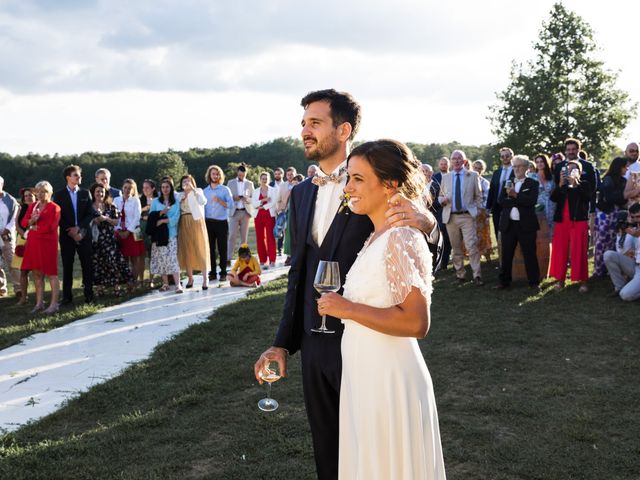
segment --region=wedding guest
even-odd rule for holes
[[[180,204],[176,200],[173,182],[167,178],[161,181],[159,196],[153,200],[150,211],[150,215],[154,212],[158,212],[158,219],[155,225],[166,225],[168,229],[168,239],[166,245],[161,245],[156,240],[152,244],[150,267],[150,271],[151,275],[161,275],[163,283],[159,291],[165,292],[169,290],[168,275],[172,275],[175,286],[175,293],[183,293],[180,281],[180,268],[178,260],[178,245],[177,241],[178,231],[178,226],[180,218]]]
[[[640,174],[640,163],[638,160],[640,156],[638,143],[632,142],[627,145],[625,149],[624,156],[627,160],[628,164],[628,169],[625,176],[629,181],[631,174]]]
[[[82,280],[85,302],[90,303],[94,301],[92,282],[92,244],[90,224],[93,218],[92,200],[89,191],[81,188],[81,168],[76,165],[69,165],[64,169],[63,174],[66,184],[65,188],[55,193],[52,200],[60,207],[60,234],[59,239],[63,270],[62,306],[73,303],[72,291],[73,285],[73,267],[75,255],[77,253],[81,264],[82,274]]]
[[[149,218],[149,212],[153,201],[157,196],[156,182],[150,179],[144,179],[142,186],[142,195],[140,195],[141,212],[140,223],[140,229],[144,243],[146,255],[150,260],[151,246],[151,238],[146,231],[147,222]],[[152,289],[154,288],[153,277],[150,272],[148,286]]]
[[[556,203],[551,200],[550,196],[555,187],[555,184],[551,168],[551,162],[549,158],[546,154],[538,154],[535,158],[536,170],[535,177],[539,183],[539,190],[537,202],[537,208],[543,209],[549,229],[549,233],[552,234],[553,230],[553,220],[556,208]]]
[[[8,276],[13,284],[13,291],[17,298],[21,298],[21,293],[20,272],[11,266],[16,244],[16,230],[15,226],[20,207],[16,199],[7,192],[4,191],[4,179],[0,176],[0,279],[0,297],[8,295]],[[3,269],[3,262],[7,272]]]
[[[505,194],[500,196],[501,208],[501,214],[500,225],[502,254],[498,288],[503,289],[509,288],[512,280],[512,264],[516,248],[519,243],[524,259],[526,272],[530,288],[539,290],[540,274],[536,252],[536,236],[539,225],[535,209],[538,196],[539,185],[537,181],[526,176],[530,165],[529,158],[524,155],[515,155],[512,160],[514,179],[512,184],[507,184]]]
[[[291,166],[286,169],[286,181],[280,187],[277,192],[276,209],[277,216],[276,223],[282,222],[282,216],[284,216],[284,234],[282,235],[283,241],[283,249],[286,256],[284,264],[286,266],[290,265],[291,257],[290,242],[288,228],[288,219],[289,199],[291,191],[294,185],[294,177],[298,176],[304,180],[304,177],[296,171],[295,167]]]
[[[571,270],[571,281],[580,282],[579,293],[587,293],[589,289],[587,284],[588,274],[588,225],[589,205],[591,194],[591,188],[586,178],[581,178],[582,166],[578,160],[570,160],[567,164],[566,169],[562,169],[559,182],[551,194],[551,200],[557,203],[556,212],[554,218],[554,231],[552,239],[552,246],[549,276],[558,280],[555,289],[560,290],[564,288],[568,263],[570,262]]]
[[[289,204],[290,193],[292,188],[305,180],[302,174],[296,174],[291,178],[290,183],[291,187],[288,191],[287,198],[287,225],[285,230],[284,245],[284,251],[286,258],[284,264],[286,266],[290,266],[291,262],[291,256],[292,252],[291,245],[291,235],[288,218]]]
[[[449,172],[450,166],[450,162],[448,157],[441,157],[438,163],[438,171],[432,177],[430,192],[432,200],[431,209],[438,223],[441,234],[443,238],[443,244],[441,268],[443,270],[447,270],[451,254],[451,243],[448,236],[446,226],[442,221],[442,212],[443,208],[438,199],[440,192],[443,174],[444,175]],[[485,202],[485,209],[486,207],[486,200]]]
[[[318,166],[314,164],[310,164],[307,169],[307,178],[311,178],[317,174],[318,170]]]
[[[480,253],[487,261],[491,261],[491,253],[493,249],[491,238],[491,224],[489,212],[486,208],[486,204],[490,187],[490,182],[483,177],[486,170],[486,164],[484,160],[478,159],[472,163],[473,170],[478,174],[482,195],[482,204],[478,208],[478,213],[476,217],[476,221],[478,244],[478,249]]]
[[[594,252],[594,277],[604,277],[607,271],[604,259],[605,252],[615,250],[616,232],[616,226],[619,210],[624,209],[630,196],[640,194],[640,189],[631,189],[625,192],[626,183],[627,159],[623,157],[617,157],[611,162],[607,171],[604,175],[598,194],[598,200],[596,204],[596,213],[595,226],[597,231]]]
[[[285,175],[285,179],[276,190],[276,229],[279,233],[279,235],[275,235],[278,249],[278,255],[282,255],[287,226],[287,221],[289,206],[289,196],[293,187],[292,179],[298,173],[294,167],[288,167]]]
[[[53,189],[50,183],[46,181],[39,181],[34,188],[37,201],[30,205],[21,223],[22,227],[29,231],[25,247],[25,252],[21,268],[23,271],[33,271],[36,294],[36,304],[31,313],[39,312],[44,309],[44,276],[48,276],[51,292],[51,298],[49,306],[44,312],[50,314],[58,311],[58,295],[59,291],[58,268],[58,228],[61,221],[61,209],[52,199]]]
[[[110,185],[111,177],[111,172],[106,168],[99,168],[95,173],[95,183],[103,185],[105,189],[109,190],[109,194],[112,200],[122,195],[122,191]]]
[[[22,305],[27,303],[28,299],[28,270],[22,270],[22,265],[25,249],[27,233],[28,229],[22,227],[22,222],[27,212],[30,205],[35,202],[34,188],[21,188],[19,192],[21,199],[21,204],[18,216],[15,224],[16,230],[16,245],[11,265],[11,267],[20,271],[20,291],[21,295],[18,300],[18,304]]]
[[[115,296],[122,296],[121,285],[131,285],[134,279],[127,260],[120,249],[116,237],[115,228],[120,225],[120,212],[114,205],[110,195],[110,191],[101,184],[96,183],[91,186],[90,191],[93,200],[94,216],[92,223],[93,254],[92,258],[94,286],[98,295],[103,295],[106,288],[113,288]]]
[[[279,167],[277,167],[274,171],[274,179],[270,181],[269,186],[273,187],[277,189],[278,188],[285,182],[284,178],[285,172],[283,168]]]
[[[553,154],[551,158],[552,166],[552,171],[555,171],[555,168],[565,160],[565,157],[563,153],[559,152]]]
[[[635,203],[629,206],[628,217],[617,224],[616,251],[609,250],[604,253],[604,261],[615,289],[610,296],[617,296],[626,301],[633,301],[640,298],[640,245],[638,239],[640,235],[640,203]]]
[[[116,227],[116,231],[122,253],[130,262],[135,286],[136,283],[142,284],[144,274],[145,258],[145,247],[140,228],[141,206],[136,182],[131,177],[124,180],[122,187],[122,195],[114,199],[113,203],[119,214],[119,222]]]
[[[199,270],[203,277],[202,290],[208,290],[208,273],[210,269],[209,253],[210,249],[205,221],[205,207],[207,200],[202,189],[198,188],[192,175],[187,174],[181,177],[180,181],[182,190],[179,194],[177,199],[180,206],[180,214],[178,242],[178,257],[180,268],[186,271],[188,280],[185,288],[193,288],[193,270]]]
[[[227,253],[228,266],[230,266],[231,256],[235,250],[235,245],[238,232],[240,232],[240,244],[247,243],[249,223],[253,213],[252,200],[254,189],[253,182],[245,178],[248,170],[246,166],[242,164],[237,167],[237,176],[228,182],[228,187],[231,191],[233,200],[229,214],[229,237]]]
[[[443,207],[442,217],[447,229],[453,252],[453,262],[458,282],[464,283],[466,274],[464,266],[463,241],[469,256],[473,277],[473,281],[476,286],[483,286],[484,282],[481,277],[480,253],[478,249],[478,243],[475,220],[482,201],[482,195],[478,173],[463,169],[465,154],[460,150],[453,150],[450,160],[453,170],[443,176],[438,201]]]
[[[499,223],[501,215],[500,198],[504,193],[504,189],[506,182],[514,179],[514,172],[511,163],[514,153],[512,149],[508,147],[502,147],[499,151],[500,160],[502,165],[494,171],[490,183],[490,187],[485,206],[487,210],[491,211],[494,230],[497,239],[499,239]]]
[[[229,230],[229,225],[228,221],[229,213],[233,200],[231,191],[228,187],[224,185],[224,173],[220,166],[212,165],[207,170],[205,177],[205,181],[208,185],[203,191],[207,201],[205,208],[205,220],[208,237],[209,249],[210,269],[208,278],[211,282],[216,279],[217,270],[216,257],[216,246],[219,257],[219,264],[220,268],[219,279],[220,283],[227,280],[227,254]]]
[[[276,190],[268,185],[270,177],[268,172],[262,172],[259,177],[260,181],[260,186],[254,191],[252,201],[255,213],[254,221],[257,247],[259,260],[262,268],[266,269],[275,267],[276,253],[276,244],[273,232],[275,224],[276,209],[275,205],[276,195]]]
[[[248,244],[242,244],[238,251],[238,258],[235,262],[228,275],[231,286],[238,286],[255,287],[259,285],[261,281],[260,278],[261,270],[257,260],[252,255]]]

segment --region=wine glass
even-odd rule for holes
[[[264,381],[268,383],[268,391],[267,396],[258,402],[258,407],[263,411],[275,411],[279,407],[279,403],[274,399],[271,398],[271,384],[281,378],[277,362],[270,362],[267,367],[260,371],[260,378]]]
[[[341,286],[341,282],[338,262],[320,260],[314,280],[314,288],[322,295],[329,292],[337,292]],[[329,331],[326,327],[326,315],[323,314],[321,328],[311,328],[312,332],[327,334],[335,333],[334,329]]]

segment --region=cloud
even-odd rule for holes
[[[279,92],[304,86],[310,74],[334,83],[345,78],[373,75],[382,79],[381,92],[414,94],[420,91],[413,87],[419,78],[434,77],[425,67],[425,61],[431,62],[433,71],[457,55],[479,54],[491,41],[474,33],[473,6],[467,6],[463,17],[436,1],[401,0],[396,3],[330,0],[306,5],[292,0],[276,0],[229,2],[197,0],[176,1],[170,0],[128,2],[108,0],[47,2],[43,0],[18,2],[14,0],[0,6],[0,87],[18,93],[89,91],[114,91],[132,88],[155,90],[208,91],[242,90]],[[387,87],[387,78],[394,73],[396,88]]]

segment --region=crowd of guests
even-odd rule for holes
[[[130,178],[124,180],[120,189],[111,186],[109,169],[101,168],[95,172],[95,182],[87,189],[82,188],[82,169],[72,164],[62,171],[66,187],[56,192],[48,181],[40,181],[35,186],[19,189],[19,200],[4,191],[4,179],[0,177],[0,296],[8,296],[8,284],[12,283],[19,304],[26,304],[30,273],[35,286],[36,302],[32,312],[54,313],[62,306],[73,303],[74,263],[77,255],[80,262],[84,300],[90,303],[111,290],[117,297],[136,288],[145,287],[179,293],[194,286],[194,276],[198,271],[202,276],[202,289],[207,290],[211,281],[229,281],[232,286],[258,286],[262,270],[274,267],[277,255],[287,254],[286,264],[290,263],[290,243],[287,226],[289,194],[294,185],[304,180],[294,167],[275,169],[273,181],[269,172],[260,172],[258,187],[246,178],[248,166],[240,165],[234,178],[225,185],[225,175],[220,167],[213,165],[208,168],[204,179],[206,188],[199,188],[193,175],[184,175],[175,186],[171,176],[159,180],[144,179],[140,193],[136,181]],[[248,245],[249,223],[254,220],[258,260],[253,256]],[[44,298],[45,276],[50,285],[51,297],[47,306]],[[58,276],[58,251],[62,262],[62,293]],[[307,173],[315,176],[315,165],[311,165]],[[182,271],[187,278],[184,286],[180,279]],[[231,263],[236,252],[238,257],[231,269]],[[145,281],[147,258],[149,275]],[[237,239],[241,247],[236,251]]]
[[[7,295],[10,282],[20,305],[27,303],[29,272],[35,285],[36,301],[33,311],[56,312],[60,305],[72,304],[73,268],[76,254],[80,262],[85,302],[91,302],[110,289],[117,296],[141,286],[180,293],[194,285],[194,272],[201,272],[203,291],[215,280],[241,286],[259,286],[261,271],[274,267],[277,255],[286,255],[285,265],[289,265],[291,249],[287,220],[290,190],[305,178],[292,167],[259,174],[259,185],[247,179],[248,167],[242,163],[226,186],[223,169],[212,164],[204,176],[205,188],[199,188],[192,175],[184,175],[175,186],[171,177],[143,180],[141,194],[134,179],[125,179],[120,189],[110,186],[111,174],[106,168],[97,169],[94,182],[88,190],[81,188],[82,168],[72,164],[63,171],[66,186],[55,193],[47,180],[20,190],[18,201],[4,190],[4,180],[0,176],[0,296]],[[635,248],[640,234],[640,166],[637,143],[629,143],[624,156],[613,159],[603,176],[583,151],[580,140],[567,138],[564,153],[539,154],[532,160],[505,147],[499,150],[500,164],[489,180],[484,178],[487,166],[483,160],[469,161],[463,151],[457,150],[437,161],[437,172],[428,164],[423,165],[434,212],[444,238],[443,269],[451,262],[459,283],[468,281],[464,261],[468,257],[474,284],[482,287],[481,256],[489,260],[496,250],[492,244],[491,228],[495,233],[500,261],[499,290],[511,287],[513,258],[519,245],[529,286],[536,291],[546,275],[556,280],[555,289],[564,289],[569,268],[571,282],[579,282],[582,294],[589,291],[589,244],[593,246],[593,277],[610,277],[614,287],[612,294],[631,301],[640,297],[640,276],[635,279],[640,257],[640,248]],[[249,224],[254,221],[258,259],[252,255],[248,245]],[[540,245],[550,245],[550,262],[540,262]],[[51,301],[45,307],[44,292],[45,276],[51,288]],[[62,261],[62,293],[58,281],[58,250]],[[317,167],[310,164],[306,177],[316,176]],[[181,284],[180,273],[186,273],[186,284]],[[147,257],[149,276],[145,282]]]
[[[563,290],[569,268],[571,282],[579,282],[579,292],[589,292],[589,244],[593,247],[593,278],[610,277],[614,287],[612,294],[628,301],[640,298],[640,274],[636,280],[636,269],[640,263],[640,248],[635,248],[640,232],[640,163],[638,159],[638,144],[634,142],[627,146],[624,157],[615,157],[602,175],[584,151],[579,140],[569,137],[564,143],[565,151],[551,155],[539,154],[531,161],[527,155],[515,155],[512,149],[506,147],[499,149],[500,165],[493,173],[490,180],[482,178],[487,166],[483,160],[469,161],[463,151],[457,150],[439,160],[436,174],[431,166],[423,164],[423,171],[429,183],[429,192],[433,200],[432,207],[444,237],[445,245],[442,265],[446,270],[450,257],[458,282],[466,282],[465,255],[469,258],[473,282],[479,286],[484,285],[481,272],[481,255],[489,259],[492,250],[490,230],[492,224],[498,244],[500,260],[499,282],[495,288],[506,289],[511,287],[514,256],[519,245],[530,289],[539,290],[541,279],[547,275],[556,280],[555,290]],[[539,249],[541,245],[551,252],[548,264],[541,261]]]

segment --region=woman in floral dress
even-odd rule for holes
[[[94,184],[90,189],[91,195],[93,199],[94,217],[92,221],[93,237],[93,253],[92,257],[93,273],[93,283],[96,288],[96,295],[103,295],[106,288],[113,288],[116,296],[122,296],[121,285],[126,284],[132,286],[133,278],[127,259],[123,256],[115,236],[115,227],[119,222],[119,212],[112,203],[109,191],[100,184]]]

